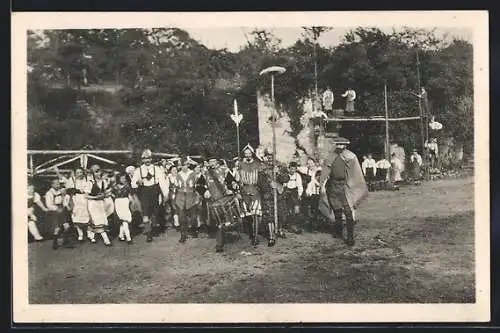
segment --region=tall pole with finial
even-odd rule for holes
[[[385,83],[384,86],[384,95],[385,115],[385,157],[387,161],[390,161],[390,148],[389,127],[389,119],[388,104],[387,83]],[[390,179],[389,174],[388,172],[387,176],[389,180]]]
[[[238,110],[237,100],[235,98],[234,100],[234,113],[230,115],[231,118],[236,125],[237,139],[237,147],[238,161],[240,158],[240,141],[239,126],[241,121],[243,117],[242,114],[239,113]]]
[[[424,166],[425,178],[428,179],[429,171],[427,160],[427,157],[425,143],[426,138],[424,133],[425,125],[427,121],[426,116],[423,111],[422,102],[421,84],[420,73],[420,64],[418,48],[416,50],[417,79],[418,91],[419,98],[418,100],[419,104],[420,120],[420,126],[421,146],[423,158],[425,164]]]
[[[271,119],[272,123],[272,134],[273,132],[272,144],[273,148],[272,153],[272,168],[273,184],[276,184],[276,147],[276,121],[277,115],[275,99],[274,92],[274,74],[283,74],[286,70],[285,68],[277,66],[272,66],[260,71],[259,75],[271,74],[271,99],[273,107],[272,108],[272,115]],[[274,220],[274,224],[277,232],[279,229],[278,219],[277,202],[277,189],[274,185],[273,192]]]

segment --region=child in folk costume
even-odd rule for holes
[[[204,224],[206,224],[206,213],[205,208],[206,200],[203,199],[208,199],[209,195],[205,193],[208,191],[208,184],[206,179],[202,171],[201,165],[197,164],[194,168],[195,178],[195,189],[200,197],[200,202],[197,207],[197,213],[198,227],[200,227]]]
[[[84,236],[83,230],[88,231],[88,226],[90,218],[88,210],[88,203],[85,191],[88,181],[84,173],[83,168],[77,168],[71,178],[66,182],[66,191],[69,198],[69,202],[68,206],[73,224],[78,234],[78,241],[82,242],[84,240],[83,236]]]
[[[35,192],[33,184],[28,184],[28,230],[35,240],[36,241],[42,241],[43,238],[38,229],[37,224],[38,219],[35,213],[35,205],[45,212],[49,211],[48,210],[43,203],[39,194]]]
[[[300,212],[300,200],[302,196],[303,192],[303,186],[302,179],[300,175],[297,171],[297,163],[291,162],[289,165],[287,179],[282,183],[283,187],[283,197],[285,201],[286,210],[285,213],[285,217],[282,222],[280,226],[287,226],[292,232],[299,233],[300,231],[296,226]]]
[[[173,165],[172,165],[170,169],[167,177],[169,185],[169,195],[167,204],[168,204],[170,209],[174,228],[178,231],[180,231],[180,228],[179,217],[174,204],[175,194],[177,190],[176,181],[178,175],[178,171],[177,166]]]
[[[389,175],[389,171],[391,167],[391,163],[387,159],[383,158],[379,160],[376,165],[377,169],[377,180],[381,181],[385,181],[388,177]]]
[[[179,217],[181,236],[179,240],[180,243],[184,243],[187,239],[189,227],[194,231],[194,236],[197,236],[197,222],[195,214],[196,212],[196,208],[200,201],[199,196],[195,189],[196,176],[194,172],[188,168],[190,164],[188,158],[183,158],[181,161],[181,169],[178,173],[174,181],[175,181],[177,189],[174,200],[174,204]]]
[[[137,189],[132,189],[131,187],[130,200],[130,208],[132,216],[132,225],[129,226],[131,226],[135,225],[136,226],[140,224],[142,220],[142,212],[137,192]],[[131,181],[136,168],[135,167],[135,166],[130,165],[125,168],[125,172],[127,176],[127,180],[129,185],[131,184]]]
[[[106,185],[105,190],[105,195],[104,199],[106,215],[108,219],[108,222],[110,222],[111,218],[114,213],[115,210],[114,205],[114,201],[112,195],[112,188],[114,187],[115,183],[116,176],[112,172],[110,173],[104,173],[102,179],[103,177],[104,184]]]
[[[391,177],[391,181],[396,184],[402,181],[401,172],[403,168],[402,162],[401,161],[394,152],[391,155],[391,170],[392,168]]]
[[[319,214],[320,214],[319,209],[319,200],[321,188],[320,180],[321,176],[321,169],[317,169],[314,176],[308,184],[305,193],[306,197],[308,197],[309,207],[310,207],[309,214],[310,221],[309,222],[309,227],[311,227],[311,224],[318,222]]]
[[[107,215],[105,198],[110,196],[107,189],[108,185],[103,177],[103,172],[98,165],[93,165],[91,168],[91,176],[87,183],[85,190],[87,194],[89,215],[90,215],[91,221],[88,234],[89,238],[92,243],[96,242],[95,237],[95,233],[100,234],[106,246],[113,246],[106,231],[108,224],[108,215]]]
[[[373,184],[375,180],[377,173],[377,164],[375,160],[374,158],[373,160],[372,154],[368,154],[366,158],[367,159],[364,159],[361,165],[363,173],[365,177],[369,190],[373,190]]]
[[[113,188],[114,205],[118,219],[120,220],[120,227],[118,237],[121,242],[126,240],[128,244],[132,244],[132,242],[129,224],[132,222],[132,216],[130,208],[131,202],[131,187],[129,181],[128,183],[127,175],[124,173],[117,176],[117,181]]]
[[[59,247],[58,240],[62,232],[64,246],[70,248],[75,246],[71,244],[70,229],[70,224],[66,217],[63,206],[64,190],[61,188],[60,179],[54,179],[50,188],[45,195],[45,205],[47,209],[46,220],[52,224],[53,234],[53,249],[57,249]]]
[[[421,156],[415,148],[412,153],[412,155],[410,155],[410,163],[411,177],[413,181],[417,181],[421,179],[421,167],[423,163],[422,157]]]

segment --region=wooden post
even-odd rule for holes
[[[420,125],[421,147],[422,151],[421,152],[423,156],[425,176],[425,179],[428,180],[428,176],[429,174],[428,170],[427,155],[425,152],[425,140],[424,127],[426,122],[425,119],[422,106],[422,99],[423,98],[419,97],[418,101],[419,103],[420,121]],[[421,95],[420,69],[419,57],[418,48],[416,51],[417,73],[418,92],[419,96]]]
[[[31,176],[34,176],[34,167],[33,154],[29,154],[29,167]]]
[[[276,166],[276,123],[277,113],[275,100],[274,93],[274,74],[271,74],[271,98],[273,106],[272,108],[273,112],[272,119],[272,127],[273,135],[272,139],[273,151],[272,168],[273,182],[275,185],[277,180],[276,178],[276,174],[275,170]],[[273,194],[274,216],[274,222],[276,230],[274,231],[279,232],[278,212],[277,209],[277,190],[276,185],[273,190]]]
[[[385,84],[384,87],[384,95],[385,115],[385,157],[387,161],[390,161],[390,146],[389,133],[389,118],[388,109],[387,84]],[[386,180],[390,179],[388,171]]]

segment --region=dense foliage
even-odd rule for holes
[[[258,144],[256,90],[269,91],[269,82],[258,76],[259,71],[269,65],[280,65],[288,69],[275,83],[277,103],[290,114],[293,135],[301,130],[300,118],[302,114],[301,99],[314,91],[316,65],[319,93],[329,84],[336,96],[335,107],[343,107],[340,95],[348,86],[358,91],[357,109],[358,115],[381,115],[384,110],[384,84],[388,85],[388,104],[391,117],[418,115],[418,101],[411,92],[418,92],[417,65],[418,51],[421,83],[428,91],[431,111],[444,126],[441,135],[452,136],[460,143],[472,148],[473,132],[472,44],[461,40],[444,43],[430,31],[409,29],[388,34],[376,29],[359,28],[349,32],[338,46],[326,49],[316,42],[325,28],[304,28],[304,35],[291,47],[281,47],[280,40],[266,30],[255,30],[246,46],[236,53],[225,50],[211,50],[194,40],[182,29],[169,29],[51,30],[42,34],[30,32],[28,36],[28,129],[28,146],[33,149],[61,149],[89,147],[108,149],[149,147],[166,152],[185,152],[189,154],[215,154],[228,157],[235,155],[235,127],[230,118],[234,98],[238,99],[239,109],[245,116],[241,124],[241,143]],[[383,144],[383,125],[376,123],[344,125],[341,134],[352,140],[354,149],[380,151]],[[408,148],[419,147],[419,121],[394,123],[391,127],[391,140]]]

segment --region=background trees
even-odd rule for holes
[[[336,96],[335,107],[344,107],[340,95],[349,85],[358,92],[357,111],[359,115],[383,115],[383,86],[387,83],[389,94],[389,111],[391,116],[418,115],[418,102],[412,92],[417,92],[416,51],[419,53],[422,85],[427,89],[432,112],[444,126],[441,135],[450,136],[470,150],[473,146],[473,116],[472,45],[462,39],[446,43],[436,37],[432,31],[407,29],[387,34],[376,28],[357,28],[346,34],[342,43],[333,48],[324,48],[315,42],[315,29],[305,28],[306,34],[290,47],[283,47],[280,40],[270,32],[262,29],[253,31],[246,46],[236,53],[225,50],[211,50],[191,38],[187,32],[173,28],[151,29],[59,30],[28,33],[28,147],[33,148],[80,148],[88,144],[98,148],[141,148],[145,146],[164,151],[182,151],[192,154],[215,154],[228,157],[236,154],[234,125],[229,118],[234,97],[238,99],[240,110],[245,116],[241,126],[241,142],[258,143],[256,90],[266,88],[257,73],[264,67],[277,64],[287,68],[287,73],[276,82],[276,99],[289,114],[295,136],[300,131],[301,99],[313,91],[316,81],[320,92],[329,84]],[[383,126],[377,123],[343,125],[341,134],[350,138],[356,151],[381,151],[383,146]],[[419,121],[391,124],[391,140],[409,149],[419,146]]]

